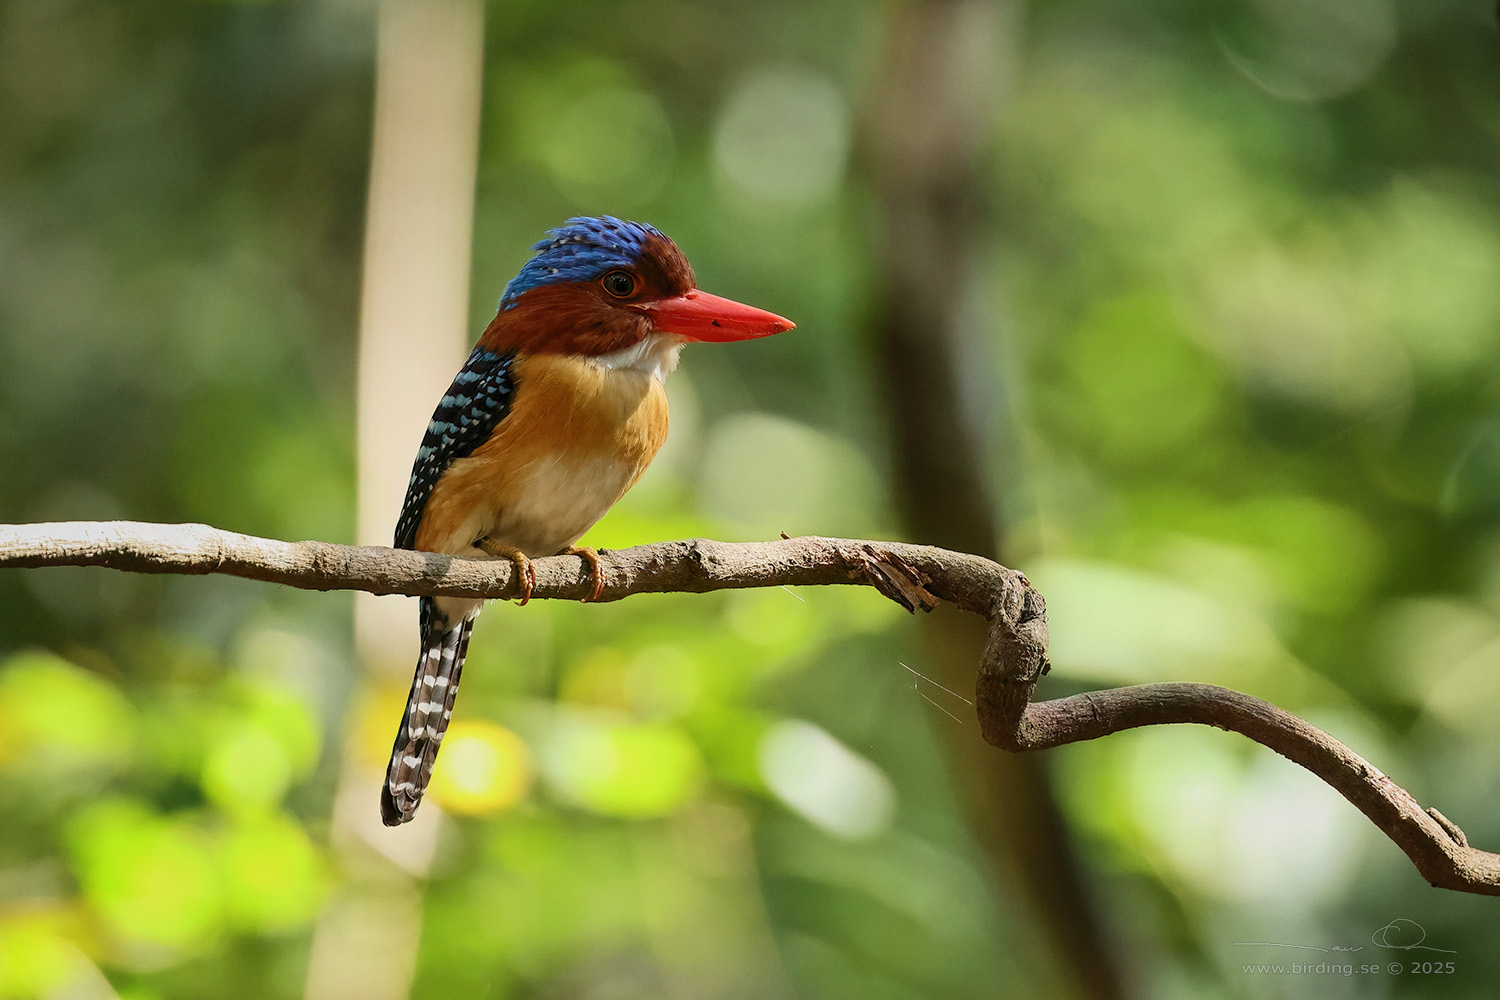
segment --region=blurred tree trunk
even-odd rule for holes
[[[866,122],[865,141],[880,202],[880,283],[874,325],[890,419],[897,497],[906,539],[1004,559],[987,442],[986,402],[1000,394],[993,378],[996,323],[975,287],[983,269],[979,238],[993,220],[986,204],[984,167],[1002,81],[998,71],[1014,47],[1019,11],[987,0],[907,0],[892,10],[880,78]],[[1123,995],[1119,973],[1106,942],[1069,831],[1058,810],[1041,755],[1007,755],[984,743],[976,726],[941,725],[974,836],[997,877],[1015,889],[1018,925],[1034,927],[1038,938],[1029,953],[1050,956],[1036,971],[1057,983],[1062,993],[1104,1000]],[[942,683],[956,690],[969,689],[984,630],[961,615],[940,613],[927,622],[927,668],[938,671]]]
[[[469,339],[468,300],[483,68],[484,8],[480,0],[379,0],[374,115],[364,251],[358,373],[358,544],[389,544],[415,452],[433,407],[464,358]],[[415,823],[396,831],[381,826],[374,802],[384,771],[361,758],[357,736],[350,735],[344,751],[330,838],[345,880],[324,910],[314,934],[304,1000],[401,1000],[408,995],[418,957],[423,911],[419,884],[435,852],[438,817],[431,805]],[[356,601],[355,644],[367,684],[384,684],[403,692],[417,652],[415,607],[405,599],[360,594]]]

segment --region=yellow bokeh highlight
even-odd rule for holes
[[[429,795],[449,812],[465,815],[485,815],[513,807],[526,797],[532,785],[533,771],[531,756],[524,742],[511,730],[494,722],[472,721],[451,724],[443,741],[440,756],[429,787]]]
[[[281,800],[292,780],[291,766],[284,748],[266,727],[247,721],[238,721],[217,735],[206,756],[203,767],[202,784],[207,797],[226,812],[237,814],[259,813],[274,808]]]
[[[409,680],[399,685],[394,682],[368,686],[361,693],[348,715],[350,721],[347,736],[350,742],[350,749],[362,764],[383,769],[390,756],[398,725],[404,718],[406,701],[410,685]]]
[[[252,932],[275,932],[303,925],[315,917],[327,891],[328,879],[323,857],[304,829],[293,819],[282,814],[256,818],[223,831],[217,839],[217,856],[224,893],[226,916],[235,927]]]
[[[65,982],[73,968],[77,953],[64,929],[65,917],[60,911],[24,910],[17,908],[13,915],[0,920],[0,997],[28,1000],[54,995],[58,987]]]
[[[548,773],[557,792],[567,801],[600,814],[625,818],[643,818],[669,815],[696,797],[705,779],[705,766],[696,744],[678,728],[661,724],[638,724],[581,715],[564,716],[552,736],[547,757]]]
[[[76,816],[69,832],[74,855],[73,866],[87,902],[108,930],[123,941],[181,951],[195,950],[209,943],[219,930],[222,915],[218,876],[209,836],[186,820],[157,817],[140,804],[127,800],[101,801]]]
[[[290,693],[260,682],[235,688],[230,703],[204,732],[206,744],[200,777],[206,797],[225,812],[244,817],[272,813],[295,781],[309,773],[318,759],[322,733],[307,704]]]
[[[0,663],[0,718],[4,718],[13,751],[0,758],[0,774],[10,770],[55,779],[85,771],[115,769],[127,761],[132,749],[134,717],[130,704],[114,685],[90,672],[48,652],[28,651],[12,656]]]

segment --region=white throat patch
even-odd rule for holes
[[[686,342],[675,335],[663,333],[652,333],[634,346],[608,354],[587,359],[607,369],[621,369],[639,371],[649,375],[664,383],[665,379],[678,365],[680,351]]]

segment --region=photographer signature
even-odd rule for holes
[[[1372,932],[1371,941],[1375,947],[1390,950],[1413,951],[1419,950],[1449,954],[1456,954],[1456,950],[1439,948],[1425,944],[1427,936],[1425,929],[1415,921],[1405,918],[1397,918]],[[1233,946],[1272,947],[1314,951],[1324,953],[1353,952],[1363,951],[1364,946],[1351,946],[1335,945],[1331,947],[1324,947],[1277,942],[1232,942]]]

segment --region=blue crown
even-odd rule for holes
[[[504,288],[498,307],[503,311],[513,306],[521,295],[535,288],[549,284],[593,281],[611,269],[632,267],[640,262],[650,238],[666,239],[659,231],[650,225],[604,216],[596,218],[578,217],[568,219],[564,225],[548,231],[548,238],[539,241],[531,248],[535,254]]]

